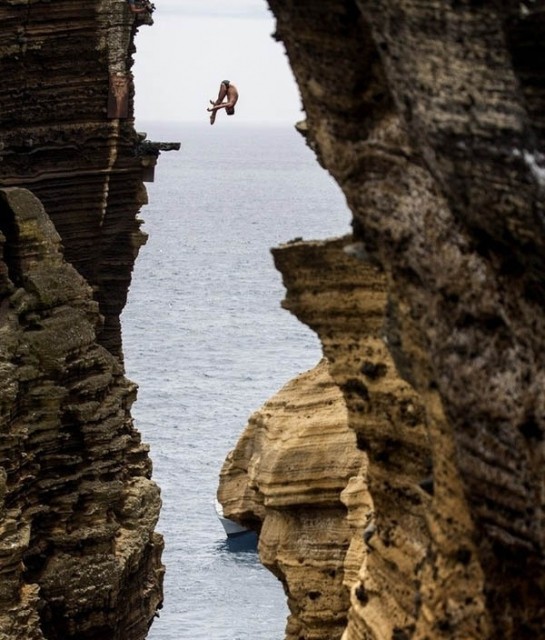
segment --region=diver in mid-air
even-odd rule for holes
[[[220,85],[218,96],[216,100],[210,100],[212,107],[208,107],[206,111],[211,112],[210,119],[210,124],[213,125],[215,121],[217,110],[225,108],[227,115],[234,115],[235,111],[235,104],[237,103],[239,95],[236,87],[228,80],[223,80]]]

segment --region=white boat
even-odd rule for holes
[[[215,504],[216,512],[219,519],[224,529],[226,534],[229,538],[237,536],[245,533],[249,533],[251,531],[246,528],[232,520],[224,516],[223,508],[220,502],[216,498]]]

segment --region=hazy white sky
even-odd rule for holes
[[[236,85],[240,95],[235,117],[237,122],[283,122],[292,124],[304,118],[299,94],[282,45],[271,38],[276,24],[265,0],[155,0],[156,8],[153,27],[141,26],[136,37],[137,52],[133,69],[136,84],[135,113],[137,121],[153,121],[208,122],[207,108],[209,99],[216,98],[221,80],[228,79]]]

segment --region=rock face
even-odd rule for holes
[[[113,0],[75,1],[7,0],[0,5],[0,68],[2,72],[0,163],[0,574],[0,637],[12,640],[143,640],[162,599],[162,537],[154,532],[160,508],[160,492],[152,480],[148,451],[134,427],[129,410],[136,396],[136,385],[124,378],[119,319],[126,297],[134,260],[145,238],[136,215],[146,198],[143,177],[153,169],[160,145],[144,144],[133,128],[131,60],[136,25],[126,3]]]
[[[541,2],[454,2],[450,0],[328,0],[322,3],[268,0],[277,20],[276,37],[284,43],[308,119],[301,128],[319,160],[342,187],[353,215],[353,238],[344,254],[334,245],[303,244],[278,248],[274,254],[287,286],[286,306],[319,333],[329,365],[329,374],[342,391],[358,447],[368,455],[368,471],[364,479],[353,479],[339,497],[348,507],[344,517],[356,529],[365,525],[364,546],[350,545],[349,566],[360,552],[362,569],[352,587],[344,639],[469,638],[539,638],[545,627],[543,595],[545,589],[543,503],[545,413],[543,403],[545,325],[543,321],[545,152],[544,137],[545,80],[542,63],[545,43],[545,18]],[[255,514],[264,521],[260,552],[270,564],[266,534],[267,500]],[[345,528],[330,550],[335,559],[346,546]],[[365,523],[365,494],[367,485],[373,507],[371,526]],[[315,638],[315,630],[290,631],[288,638]],[[361,265],[348,268],[347,250]],[[347,451],[347,470],[355,452]]]
[[[119,316],[125,302],[133,264],[139,248],[145,240],[136,214],[147,199],[142,182],[144,158],[138,156],[139,140],[130,117],[133,92],[131,70],[135,25],[125,2],[113,0],[93,0],[83,4],[70,0],[58,2],[7,0],[0,7],[0,67],[3,78],[9,78],[0,97],[2,136],[0,147],[0,186],[21,186],[30,189],[41,201],[63,240],[66,257],[92,286],[104,317],[99,339],[112,353],[121,354]]]
[[[346,622],[345,617],[348,604],[348,590],[343,588],[343,561],[350,542],[351,532],[339,497],[350,477],[365,474],[366,457],[355,445],[355,434],[348,428],[346,409],[339,390],[330,377],[328,363],[324,360],[314,369],[293,380],[252,416],[240,441],[223,466],[219,498],[223,505],[225,515],[259,529],[261,559],[282,581],[285,587],[291,612],[287,633],[288,638],[308,637],[316,640],[339,637]]]
[[[410,626],[414,595],[414,583],[426,554],[428,540],[425,519],[431,496],[421,487],[431,475],[431,455],[426,426],[426,416],[419,398],[412,388],[400,378],[383,338],[387,300],[385,274],[377,267],[361,261],[361,244],[346,238],[326,243],[306,243],[290,244],[274,250],[275,264],[283,275],[288,294],[283,305],[320,335],[331,376],[341,390],[348,413],[348,424],[356,434],[358,447],[367,453],[369,460],[367,472],[340,496],[347,507],[360,507],[361,502],[372,505],[372,517],[356,518],[350,511],[346,520],[355,526],[350,563],[354,563],[354,553],[358,550],[366,569],[353,589],[355,610],[365,610],[365,617],[390,634]],[[370,493],[370,497],[354,491],[356,487]]]
[[[387,306],[386,281],[382,270],[359,260],[360,244],[350,237],[326,242],[294,242],[273,250],[276,267],[282,272],[288,293],[284,305],[320,335],[326,359],[315,370],[294,380],[253,416],[235,450],[229,456],[221,473],[219,497],[226,515],[260,531],[260,553],[263,563],[284,581],[292,614],[287,627],[287,639],[310,638],[328,640],[340,638],[348,622],[349,594],[352,589],[355,610],[374,620],[373,625],[399,632],[413,622],[414,583],[424,559],[429,541],[425,519],[431,496],[423,487],[431,475],[431,456],[424,409],[415,391],[400,378],[382,336]]]
[[[150,480],[151,466],[145,447],[133,427],[129,411],[136,394],[136,386],[125,379],[118,359],[97,343],[95,329],[100,323],[99,309],[85,280],[63,258],[59,237],[41,204],[28,190],[13,188],[0,191],[2,258],[2,348],[1,359],[2,397],[1,432],[2,503],[1,552],[3,557],[0,630],[7,638],[97,638],[97,632],[108,638],[145,637],[150,615],[161,601],[162,568],[160,562],[162,539],[153,532],[160,510],[159,488]]]

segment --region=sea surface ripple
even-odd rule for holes
[[[229,548],[214,509],[219,471],[228,452],[233,448],[251,413],[295,375],[314,366],[322,355],[316,336],[279,305],[285,294],[280,275],[274,267],[269,248],[298,237],[315,240],[349,233],[349,213],[339,188],[317,162],[294,127],[260,127],[237,124],[219,116],[215,126],[149,123],[147,130],[151,140],[182,141],[181,151],[161,154],[154,183],[147,185],[150,204],[141,210],[149,240],[139,253],[122,322],[125,362],[128,377],[139,385],[138,399],[132,410],[136,425],[151,448],[155,479],[162,491],[163,511],[157,528],[165,536],[165,604],[151,630],[149,640],[282,640],[288,612],[281,584],[259,562],[255,550],[234,551]]]

